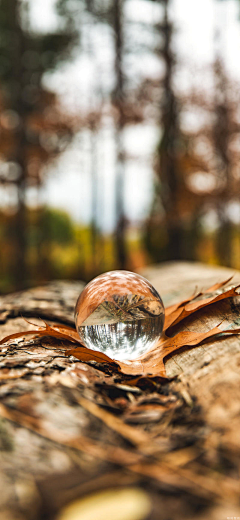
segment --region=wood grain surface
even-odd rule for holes
[[[218,520],[240,516],[239,495],[240,408],[240,338],[236,336],[210,341],[192,349],[183,349],[165,362],[169,381],[145,381],[140,389],[112,373],[108,366],[82,362],[65,356],[65,342],[47,338],[30,339],[26,336],[2,346],[0,358],[0,486],[0,520],[57,520],[65,505],[78,498],[113,487],[144,490],[151,502],[151,511],[146,518],[150,520],[170,520],[197,519]],[[84,285],[80,282],[54,282],[43,287],[0,298],[0,337],[33,327],[22,318],[36,323],[41,319],[74,325],[74,304]],[[240,283],[240,274],[227,269],[183,262],[149,267],[140,272],[157,288],[167,306],[192,294],[198,288],[206,288],[234,273],[234,278],[229,285]],[[211,306],[199,311],[196,316],[187,318],[172,331],[193,330],[205,331],[225,319],[227,327],[240,326],[239,297],[218,303],[217,309]]]

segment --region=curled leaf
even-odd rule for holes
[[[117,365],[119,364],[119,362],[112,359],[105,354],[98,351],[92,350],[86,347],[82,346],[78,347],[75,347],[77,348],[69,350],[65,354],[69,356],[71,355],[75,357],[81,361],[95,361],[99,363],[109,363]]]
[[[213,296],[197,301],[188,300],[187,304],[181,305],[177,308],[172,310],[172,312],[166,314],[166,318],[164,328],[165,331],[171,327],[171,326],[175,325],[187,317],[200,309],[224,299],[236,296],[238,296],[237,290],[240,286],[240,285],[232,288],[218,295]],[[203,293],[199,293],[198,296]]]
[[[44,326],[36,326],[36,329],[31,330],[27,331],[24,331],[12,334],[5,337],[0,341],[0,345],[4,344],[11,340],[19,338],[24,337],[27,335],[35,336],[39,337],[44,336],[51,336],[56,338],[63,339],[73,342],[79,341],[77,342],[81,343],[79,338],[77,339],[77,335],[76,331],[72,331],[68,328],[62,327],[62,330],[66,330],[67,332],[68,333],[61,332],[61,330],[58,326],[54,327],[50,327],[46,322]],[[72,332],[75,332],[76,338],[72,336]]]
[[[193,294],[193,295],[186,299],[176,304],[174,304],[170,306],[165,309],[165,319],[164,330],[165,330],[170,327],[175,314],[178,309],[183,309],[185,305],[196,299],[204,294],[212,293],[213,292],[218,290],[223,287],[227,284],[232,280],[233,276],[231,276],[231,277],[221,282],[219,282],[207,289],[203,292],[201,291]]]
[[[155,347],[143,357],[136,360],[136,364],[133,362],[129,365],[123,363],[119,363],[123,373],[131,375],[139,375],[139,364],[141,361],[141,366],[142,370],[141,375],[145,377],[152,377],[157,376],[166,378],[166,374],[163,360],[168,355],[185,346],[196,346],[200,344],[206,339],[215,337],[221,334],[240,334],[240,328],[232,330],[226,329],[222,330],[219,325],[208,331],[203,333],[192,331],[181,331],[172,338],[168,338],[167,336],[163,336]]]
[[[51,326],[44,322],[44,326],[36,326],[36,329],[28,331],[24,331],[17,333],[12,334],[3,338],[0,342],[0,345],[4,344],[11,340],[29,335],[38,337],[47,336],[55,337],[55,338],[69,341],[76,344],[81,345],[74,349],[69,349],[65,352],[68,356],[72,355],[78,358],[82,361],[95,361],[99,363],[106,363],[106,362],[117,365],[117,363],[106,355],[100,352],[92,350],[82,345],[79,337],[75,329],[68,326],[62,325],[55,325]],[[26,320],[24,320],[32,325],[34,325]]]

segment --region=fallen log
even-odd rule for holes
[[[211,339],[193,348],[183,347],[165,360],[166,378],[143,378],[135,384],[131,377],[116,372],[106,363],[82,362],[73,356],[65,356],[68,341],[47,337],[17,338],[2,345],[0,355],[0,440],[1,456],[0,479],[3,491],[0,496],[0,519],[52,520],[72,513],[64,508],[79,499],[79,519],[84,496],[90,499],[85,505],[90,514],[96,492],[101,498],[98,513],[99,520],[107,501],[109,505],[109,518],[114,518],[114,508],[122,510],[121,520],[214,519],[240,516],[239,496],[240,406],[240,336],[234,335]],[[83,286],[80,282],[54,282],[45,286],[13,295],[2,296],[0,300],[0,339],[10,334],[33,328],[24,318],[39,325],[40,319],[73,326],[74,305]],[[163,298],[165,305],[172,305],[192,295],[198,286],[199,292],[235,274],[228,287],[240,283],[240,274],[228,269],[182,262],[146,268],[142,274],[151,281]],[[240,327],[239,296],[202,308],[172,328],[172,336],[182,330],[204,332],[224,321],[227,327]],[[134,503],[146,504],[139,509]],[[128,505],[124,513],[124,500]]]

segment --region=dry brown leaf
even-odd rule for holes
[[[162,337],[154,348],[142,357],[132,361],[130,363],[126,363],[118,361],[117,363],[120,367],[122,373],[128,375],[140,375],[143,377],[161,377],[166,378],[166,374],[163,360],[168,355],[185,346],[194,346],[198,345],[208,338],[215,337],[220,334],[240,334],[240,328],[232,330],[223,330],[218,326],[204,333],[189,331],[178,332],[172,339],[165,336]],[[82,350],[78,346],[75,350],[71,350],[71,355],[73,355],[80,360],[87,360],[82,358]],[[138,380],[134,380],[135,385]]]
[[[52,336],[58,338],[67,340],[72,342],[76,342],[76,338],[75,340],[70,334],[65,334],[61,332],[56,329],[49,326],[46,323],[44,327],[38,326],[37,325],[35,329],[29,331],[25,331],[17,333],[12,334],[3,338],[0,342],[0,345],[4,344],[10,340],[16,339],[19,338],[27,336],[25,335],[38,336]]]
[[[131,375],[140,375],[144,377],[157,377],[155,376],[166,378],[166,374],[163,360],[168,355],[185,346],[194,346],[198,345],[208,338],[215,337],[220,334],[240,334],[240,328],[232,330],[223,330],[218,326],[204,333],[189,331],[180,332],[172,338],[168,338],[164,336],[160,339],[157,345],[143,357],[137,360],[130,365],[119,362],[123,373]]]
[[[215,291],[218,290],[226,285],[232,280],[234,275],[232,275],[232,276],[225,280],[221,282],[219,282],[215,284],[209,288],[204,291],[204,293],[210,293]]]
[[[181,321],[188,316],[199,310],[204,307],[217,302],[224,299],[236,296],[239,294],[235,291],[240,287],[240,284],[219,295],[206,298],[195,302],[189,299],[187,303],[184,302],[184,305],[180,304],[179,307],[173,310],[169,313],[167,313],[164,326],[165,331],[171,327],[171,326],[175,325]],[[204,293],[198,293],[197,297],[203,294]],[[209,290],[205,292],[211,292]]]
[[[28,335],[37,336],[50,336],[70,342],[74,344],[74,348],[68,347],[66,351],[66,355],[71,355],[84,362],[93,361],[100,363],[108,363],[117,368],[117,370],[123,374],[144,377],[161,377],[166,378],[166,375],[163,361],[166,356],[173,353],[180,348],[186,346],[194,346],[198,345],[208,338],[214,337],[220,334],[240,334],[240,329],[228,330],[223,330],[218,326],[204,333],[185,331],[180,332],[173,337],[167,337],[167,330],[181,321],[188,316],[209,305],[213,305],[219,301],[228,298],[238,295],[237,291],[239,285],[228,290],[216,296],[212,296],[196,301],[196,297],[211,293],[221,288],[231,280],[230,278],[222,282],[218,283],[207,289],[204,293],[200,292],[179,303],[166,308],[166,316],[164,329],[164,333],[157,344],[149,352],[135,360],[130,362],[125,362],[115,361],[103,353],[85,347],[81,342],[76,329],[68,326],[55,324],[51,326],[44,322],[44,326],[36,326],[36,330],[15,333],[4,338],[0,341],[0,346],[8,341]],[[137,384],[139,377],[132,380]]]
[[[184,307],[184,305],[188,303],[202,294],[201,292],[197,292],[199,293],[195,293],[190,297],[176,304],[174,304],[166,308],[165,309],[165,316],[164,329],[165,331],[168,327],[167,322],[168,324],[168,317],[172,316],[177,310]]]
[[[51,336],[60,339],[67,340],[71,342],[80,344],[80,347],[77,347],[78,356],[75,356],[75,349],[68,349],[66,352],[68,356],[72,355],[76,357],[80,356],[81,361],[96,361],[99,363],[106,363],[116,364],[114,360],[113,360],[103,353],[92,350],[86,347],[82,346],[80,339],[76,331],[70,327],[66,326],[59,325],[55,325],[52,327],[45,323],[45,326],[37,326],[35,330],[26,331],[12,334],[3,338],[0,342],[0,345],[4,344],[10,340],[23,337],[27,335],[41,337]],[[65,330],[69,333],[60,332]],[[63,347],[66,348],[66,345]]]
[[[80,360],[81,361],[95,361],[99,363],[110,363],[114,365],[118,365],[120,363],[110,358],[106,355],[105,354],[98,351],[92,350],[86,347],[82,346],[70,350],[66,351],[66,355],[70,356],[70,355],[74,356]]]
[[[203,292],[201,291],[196,293],[196,292],[191,296],[188,298],[176,304],[174,304],[170,306],[165,309],[165,317],[164,330],[167,330],[173,323],[172,321],[177,310],[185,308],[184,307],[184,306],[197,298],[202,295],[205,294],[211,293],[218,290],[223,287],[232,280],[233,276],[231,276],[231,277],[221,282],[219,282],[207,289]]]

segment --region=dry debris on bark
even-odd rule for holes
[[[171,306],[167,314],[167,324],[161,346],[161,356],[155,351],[141,362],[141,373],[136,367],[129,372],[123,367],[95,357],[83,347],[73,344],[77,338],[64,325],[72,326],[74,305],[81,288],[80,284],[58,282],[20,294],[1,298],[1,337],[15,335],[2,345],[0,363],[0,436],[1,458],[0,481],[5,490],[0,499],[0,519],[53,520],[66,504],[87,494],[113,487],[145,490],[152,504],[148,519],[212,519],[230,516],[239,516],[239,411],[240,337],[230,334],[240,328],[239,303],[236,288],[239,277],[227,287],[220,281],[228,278],[228,271],[188,265],[176,264],[152,270],[148,277]],[[41,333],[30,339],[28,334],[33,326],[19,316],[47,319],[49,323]],[[201,290],[191,298],[197,275],[204,285],[204,278],[212,279],[211,290]],[[182,280],[172,290],[168,278]],[[222,321],[221,332],[226,331],[226,336],[220,335],[218,325]],[[185,293],[180,286],[185,275]],[[176,348],[180,349],[172,358],[168,357]],[[18,334],[25,328],[25,336]],[[190,349],[185,345],[197,345]]]

